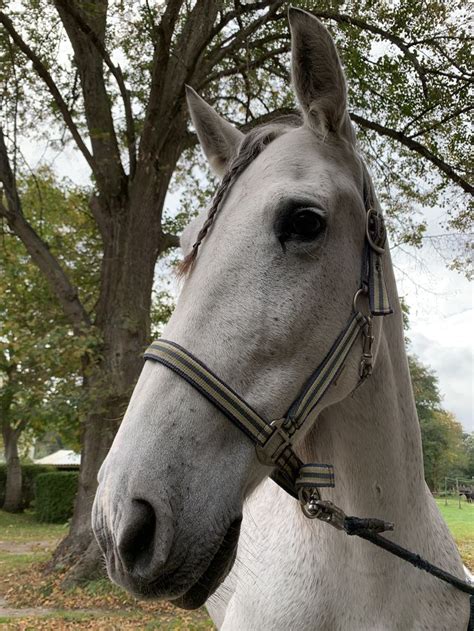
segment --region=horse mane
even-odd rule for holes
[[[226,172],[215,193],[205,221],[191,250],[179,264],[177,271],[179,276],[184,276],[191,270],[197,257],[199,247],[211,228],[222,206],[222,202],[233,185],[241,174],[254,159],[275,139],[291,129],[301,125],[302,120],[299,115],[288,115],[277,118],[273,121],[254,128],[247,133],[238,148],[237,154],[233,157]]]

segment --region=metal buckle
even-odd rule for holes
[[[321,500],[321,497],[318,489],[316,488],[308,489],[304,488],[300,488],[298,492],[298,496],[303,514],[310,519],[314,519],[319,518],[320,510],[317,503]]]
[[[366,220],[366,237],[369,244],[372,249],[379,254],[383,254],[385,250],[384,245],[382,246],[376,244],[373,239],[374,231],[374,223],[377,229],[378,225],[382,226],[383,244],[385,244],[386,238],[386,231],[383,216],[375,210],[371,208],[367,211]],[[378,232],[376,228],[375,234]]]
[[[360,310],[357,307],[357,300],[362,296],[368,296],[368,287],[364,284],[359,288],[354,295],[353,300],[353,311],[356,312]]]
[[[289,429],[292,421],[284,417],[273,421],[269,424],[274,430],[263,446],[259,445],[256,445],[256,449],[258,458],[261,463],[270,466],[274,466],[282,452],[288,447],[292,448],[292,442],[291,437],[284,426],[287,424]],[[279,445],[273,450],[272,447],[275,437],[278,437],[281,441]]]
[[[359,375],[362,381],[371,375],[373,370],[373,355],[372,350],[375,339],[373,332],[373,321],[372,316],[369,314],[364,316],[366,319],[366,329],[362,332],[363,342],[363,346],[362,355],[359,367]],[[353,309],[355,312],[359,311],[357,307],[357,302],[360,296],[368,296],[368,289],[365,284],[360,288],[358,289],[354,295],[353,302]]]

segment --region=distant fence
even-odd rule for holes
[[[474,491],[474,479],[463,478],[459,477],[445,477],[444,489],[434,494],[438,497],[445,499],[445,505],[448,505],[449,501],[455,501],[458,505],[459,508],[463,508],[461,503],[463,495],[468,502],[472,501],[468,491]],[[465,496],[462,492],[467,490],[468,492]]]

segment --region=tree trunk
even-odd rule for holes
[[[22,492],[22,473],[18,450],[18,443],[19,433],[8,425],[3,425],[2,430],[6,462],[7,466],[6,489],[3,510],[14,513],[23,511]]]
[[[103,279],[109,295],[102,328],[104,342],[102,356],[92,375],[87,379],[88,413],[84,421],[81,442],[81,462],[78,491],[69,533],[56,549],[48,570],[58,570],[69,568],[64,580],[66,587],[94,577],[103,572],[100,554],[91,529],[91,510],[97,486],[97,475],[101,465],[110,448],[124,412],[130,395],[142,366],[142,354],[149,338],[149,317],[151,293],[153,278],[153,264],[148,275],[149,290],[145,292],[139,291],[141,283],[137,283],[136,290],[128,295],[128,299],[139,304],[148,303],[141,316],[129,320],[130,312],[123,311],[116,300],[116,291],[110,292],[117,274],[116,269],[111,280]],[[148,301],[143,293],[149,294]]]
[[[97,474],[114,438],[134,386],[143,365],[142,355],[149,342],[151,301],[155,263],[164,246],[160,222],[154,219],[160,217],[169,183],[180,153],[179,143],[175,134],[173,146],[151,178],[143,177],[135,185],[125,208],[118,209],[112,214],[104,240],[104,252],[101,274],[101,286],[95,325],[102,334],[103,346],[100,362],[87,380],[87,386],[90,410],[83,427],[79,488],[69,534],[59,545],[48,568],[51,571],[68,568],[63,584],[68,587],[103,573],[103,562],[91,528],[91,510],[97,486]]]
[[[51,571],[68,568],[65,580],[65,586],[70,586],[83,580],[94,578],[103,574],[100,554],[91,529],[91,510],[97,486],[97,477],[98,471],[111,445],[124,408],[125,401],[91,397],[91,411],[85,420],[83,428],[79,486],[69,533],[59,544],[47,569]],[[104,366],[99,370],[93,382],[102,381],[101,377],[109,376]],[[92,392],[97,391],[92,383],[90,387]]]

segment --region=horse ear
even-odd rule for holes
[[[186,94],[189,111],[201,145],[213,171],[219,178],[223,177],[229,162],[236,154],[239,145],[244,137],[243,133],[217,114],[213,108],[209,105],[190,87],[186,85]]]
[[[302,108],[306,122],[313,130],[324,135],[331,131],[347,136],[353,141],[353,132],[347,110],[347,92],[345,78],[337,51],[331,36],[320,20],[304,10],[290,7],[289,18],[292,40],[292,73],[293,83],[297,98]]]

